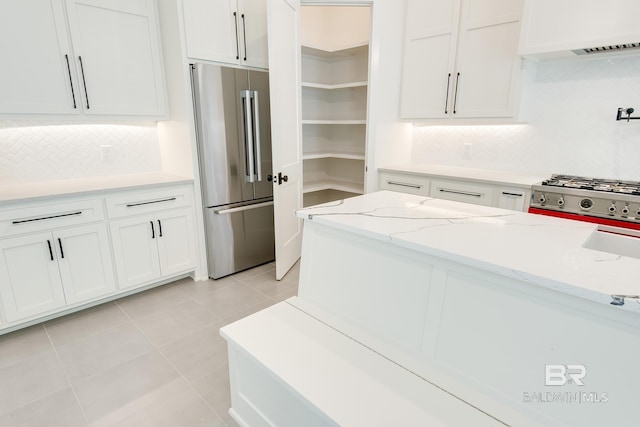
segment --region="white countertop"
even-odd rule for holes
[[[77,195],[100,191],[132,188],[145,186],[182,183],[191,183],[194,179],[163,173],[152,173],[84,178],[53,181],[0,185],[0,203],[28,200],[47,197],[70,195]]]
[[[523,281],[605,304],[610,304],[612,295],[640,296],[640,260],[581,247],[598,225],[589,223],[444,200],[388,191],[381,191],[340,201],[303,209],[296,213],[299,217],[386,242]],[[640,300],[628,298],[620,308],[640,313]]]
[[[447,166],[431,164],[405,164],[403,165],[395,165],[377,168],[379,171],[383,171],[407,173],[421,175],[437,176],[456,179],[472,180],[476,182],[484,182],[492,184],[503,184],[528,188],[534,185],[549,177],[535,175],[521,174],[514,172],[481,169]]]

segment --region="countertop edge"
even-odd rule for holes
[[[95,193],[132,190],[144,188],[150,188],[167,185],[192,184],[195,179],[182,176],[159,172],[153,173],[97,177],[27,183],[0,185],[0,207],[11,204],[38,201],[45,201],[49,199],[64,197],[87,196]]]

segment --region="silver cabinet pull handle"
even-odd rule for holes
[[[83,82],[84,89],[86,101],[86,105],[87,109],[90,109],[90,107],[87,89],[86,84],[86,80],[84,71],[83,62],[81,56],[78,56],[79,61],[80,65]]]
[[[439,189],[439,191],[445,193],[449,193],[463,195],[475,197],[481,197],[484,195],[481,193],[476,193],[459,191],[455,190],[443,189]]]
[[[150,201],[135,203],[131,204],[127,204],[126,207],[131,208],[129,207],[133,207],[140,206],[150,204],[161,203],[171,201],[175,201],[177,197],[172,197],[170,198]]]
[[[460,74],[458,71],[456,78],[456,82],[454,99],[453,114],[456,114],[458,90],[459,88],[459,82]]]
[[[35,218],[31,219],[21,220],[12,221],[12,224],[16,225],[19,224],[38,221],[65,217],[70,216],[80,215],[83,213],[80,211],[76,212],[63,214],[44,217]]]
[[[386,180],[387,184],[391,185],[407,187],[418,189],[422,188],[423,187],[422,185],[406,183],[393,181],[387,181]]]
[[[244,52],[244,61],[247,61],[247,52],[246,33],[246,27],[245,14],[242,14],[241,16],[243,23],[243,32]]]
[[[73,106],[74,109],[77,109],[77,106],[75,97],[75,93],[71,74],[70,67],[69,58],[67,54],[65,54],[65,58],[67,66],[71,91],[72,94]]]
[[[237,52],[236,59],[237,60],[240,58],[239,45],[238,25],[237,12],[233,12],[234,20],[235,24],[236,40],[236,48]]]
[[[448,73],[447,84],[446,94],[445,105],[445,114],[449,113],[448,112],[448,101],[450,85],[451,77],[451,73]]]

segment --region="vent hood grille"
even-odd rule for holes
[[[629,43],[625,44],[596,47],[583,49],[572,50],[576,55],[584,55],[604,53],[612,53],[633,50],[640,50],[640,43]]]

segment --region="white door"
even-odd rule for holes
[[[276,277],[279,281],[300,257],[302,234],[302,220],[295,217],[295,210],[302,208],[302,160],[301,137],[301,92],[299,26],[299,16],[300,4],[299,0],[268,0],[267,5],[269,34],[268,39],[269,53],[273,160],[274,182],[274,211],[276,258]]]
[[[513,117],[515,109],[515,96],[521,60],[517,53],[520,30],[520,19],[522,12],[522,0],[488,0],[481,5],[473,0],[463,2],[460,26],[460,33],[457,51],[457,72],[459,76],[457,87],[457,108],[455,117]]]
[[[79,75],[82,103],[85,114],[158,116],[166,113],[165,85],[157,32],[157,26],[154,3],[150,0],[133,0],[115,2],[111,0],[69,0],[67,4],[70,30],[75,55],[74,62]]]
[[[242,41],[241,52],[243,52],[241,59],[244,65],[268,69],[267,19],[266,4],[265,0],[238,0],[240,13],[240,21],[242,33],[240,39]]]
[[[32,316],[38,315],[65,305],[65,300],[52,234],[48,232],[0,240],[0,297],[8,323]]]
[[[162,275],[166,276],[186,271],[195,268],[195,255],[194,250],[195,246],[194,227],[191,211],[188,209],[178,209],[160,212],[156,214],[157,234],[157,241],[160,266]]]
[[[54,243],[58,257],[58,261],[67,303],[70,304],[88,300],[113,293],[116,287],[108,240],[107,230],[105,224],[96,224],[54,231]]]
[[[153,216],[142,216],[112,221],[110,225],[116,269],[118,280],[118,287],[122,289],[144,284],[153,281],[161,276],[156,242],[159,234],[158,227]]]
[[[460,7],[460,0],[409,0],[407,6],[405,42],[404,51],[401,103],[401,117],[408,119],[431,118],[448,118],[454,109],[456,83],[458,76],[454,73],[458,18]]]
[[[19,114],[23,113],[66,114],[80,112],[79,88],[74,75],[74,60],[68,40],[62,0],[21,0],[19,1],[3,1],[0,5],[0,52],[2,52],[2,66],[0,66],[0,113]]]
[[[183,9],[186,39],[187,56],[191,58],[237,64],[240,60],[241,50],[240,44],[241,18],[238,11],[236,0],[183,0]]]

